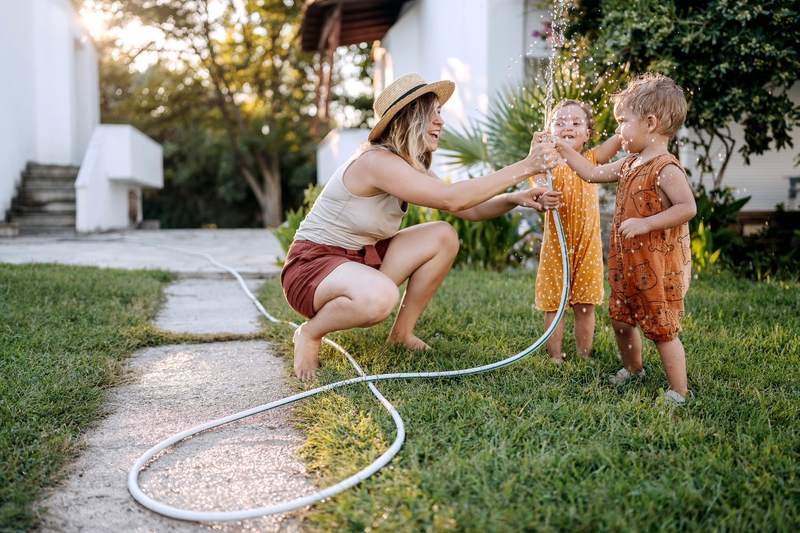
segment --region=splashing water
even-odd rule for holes
[[[552,115],[554,84],[554,77],[559,50],[564,44],[565,15],[570,0],[554,0],[552,10],[550,59],[547,67],[545,80],[546,84],[545,109],[544,110],[543,131],[547,132],[549,128]],[[548,189],[552,190],[552,186],[553,178],[551,169],[547,169],[546,173]],[[529,181],[532,188],[535,187],[535,178],[530,176]]]

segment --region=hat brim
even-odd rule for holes
[[[369,134],[368,139],[371,142],[379,138],[396,114],[412,101],[421,96],[428,93],[435,93],[441,106],[452,96],[455,89],[455,84],[448,79],[428,84],[414,91],[392,105],[390,109],[382,116],[378,122],[372,129]]]

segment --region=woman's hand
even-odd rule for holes
[[[554,142],[537,132],[533,137],[528,155],[525,160],[529,167],[529,174],[538,174],[556,166],[561,163],[561,157],[557,150]]]

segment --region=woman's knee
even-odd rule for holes
[[[459,237],[457,231],[448,223],[444,221],[436,221],[431,223],[431,231],[435,239],[438,250],[445,251],[455,255],[459,249]]]
[[[367,320],[373,323],[381,322],[390,315],[399,300],[399,288],[388,279],[385,283],[381,283],[371,288],[358,298],[357,303],[358,307],[363,311]]]

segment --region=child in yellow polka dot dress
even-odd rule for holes
[[[570,269],[570,284],[569,305],[573,308],[575,316],[575,338],[578,355],[585,359],[591,357],[595,322],[595,306],[602,303],[604,295],[604,283],[598,190],[598,185],[585,182],[567,164],[553,168],[553,189],[563,193],[560,214],[566,239]],[[594,165],[607,163],[620,149],[621,140],[615,135],[593,149],[583,151],[592,134],[594,114],[587,104],[574,100],[562,100],[553,110],[549,133],[566,141]],[[562,292],[562,266],[559,243],[553,218],[550,212],[546,212],[544,233],[536,282],[535,307],[545,313],[545,328],[554,320]],[[561,363],[566,355],[562,350],[564,327],[563,320],[547,343],[548,354],[556,362]]]

